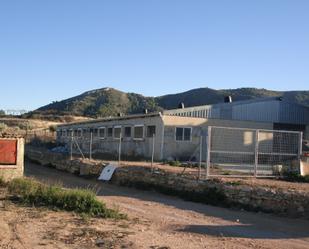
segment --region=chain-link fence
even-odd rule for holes
[[[41,129],[43,130],[27,131],[22,135],[24,135],[26,144],[33,143],[37,143],[41,142],[46,143],[55,143],[56,141],[56,132],[52,131],[51,131],[48,129]]]
[[[248,177],[253,176],[257,177],[261,176],[266,177],[279,175],[284,169],[285,165],[291,165],[293,161],[298,160],[301,154],[302,132],[288,131],[270,130],[237,128],[217,127],[208,127],[207,160],[206,176],[227,176]]]

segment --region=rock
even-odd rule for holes
[[[105,241],[101,239],[97,239],[96,242],[96,246],[100,247],[104,246],[105,242]]]
[[[304,207],[300,206],[297,208],[297,210],[298,212],[303,213],[305,211]]]

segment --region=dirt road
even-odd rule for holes
[[[45,182],[56,182],[61,183],[66,187],[86,187],[96,189],[99,198],[105,201],[111,207],[116,206],[122,211],[128,214],[131,220],[137,218],[142,221],[143,225],[139,226],[138,231],[131,235],[129,235],[129,239],[139,248],[177,248],[181,249],[196,248],[270,248],[274,249],[279,248],[309,248],[309,220],[281,218],[266,214],[237,211],[190,202],[184,201],[180,199],[159,194],[154,192],[144,191],[120,187],[92,180],[86,179],[53,169],[26,162],[26,175],[36,178]]]

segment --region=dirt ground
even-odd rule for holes
[[[0,208],[0,248],[97,248],[104,244],[97,244],[98,240],[106,241],[105,248],[142,248],[155,249],[174,248],[178,249],[201,248],[269,248],[273,249],[282,248],[309,248],[309,220],[280,218],[267,214],[238,211],[185,201],[153,192],[124,188],[88,179],[81,178],[70,174],[34,164],[26,163],[26,175],[30,176],[49,183],[53,182],[62,183],[66,187],[85,187],[96,189],[99,198],[106,202],[109,207],[116,208],[129,215],[129,221],[117,221],[97,219],[86,221],[70,213],[17,207],[11,208]]]
[[[139,227],[139,221],[118,221],[98,219],[86,219],[72,213],[66,212],[57,212],[44,209],[17,206],[12,204],[6,204],[5,207],[0,208],[1,217],[0,230],[0,249],[21,248],[33,249],[40,248],[49,248],[47,249],[59,248],[136,248],[133,243],[127,240],[127,236]]]

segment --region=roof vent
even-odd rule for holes
[[[183,109],[185,108],[185,106],[183,102],[181,102],[178,104],[178,108]]]
[[[231,103],[232,101],[232,97],[230,96],[225,96],[224,99],[224,103]]]
[[[277,100],[282,101],[283,99],[283,97],[281,96],[277,98]]]

